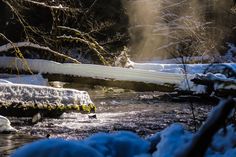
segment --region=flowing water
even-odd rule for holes
[[[24,118],[8,117],[12,123],[12,125],[22,133],[18,134],[9,134],[11,135],[4,134],[0,135],[0,157],[9,155],[13,151],[20,146],[24,145],[24,144],[41,138],[45,138],[49,133],[51,137],[60,137],[68,139],[72,138],[75,139],[83,139],[94,133],[101,132],[112,132],[122,130],[132,131],[143,137],[149,136],[165,128],[172,123],[177,122],[182,123],[191,130],[193,127],[193,122],[191,119],[191,111],[188,103],[175,103],[168,101],[160,101],[157,96],[164,93],[152,92],[137,92],[120,89],[98,87],[94,89],[86,88],[90,95],[97,107],[96,116],[78,113],[65,113],[59,118],[46,118],[34,125],[32,125],[31,120],[33,118]],[[208,111],[210,110],[211,106],[203,104],[195,104],[196,108],[195,109],[198,124],[200,124],[205,118]]]

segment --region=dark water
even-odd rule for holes
[[[42,121],[34,125],[30,124],[31,118],[21,118],[9,117],[14,127],[20,131],[22,135],[0,135],[0,157],[5,156],[23,144],[33,141],[39,138],[45,138],[48,133],[51,137],[58,137],[78,139],[83,139],[94,133],[101,132],[111,132],[121,130],[126,130],[135,132],[141,136],[146,137],[165,128],[172,123],[177,122],[182,123],[191,130],[193,127],[193,122],[191,118],[191,113],[188,103],[181,103],[165,102],[158,100],[158,95],[162,93],[152,92],[141,93],[119,89],[103,88],[100,87],[92,90],[88,89],[92,99],[97,106],[96,119],[90,117],[86,114],[76,113],[66,113],[62,115],[62,117],[55,119],[48,119],[46,118]],[[207,113],[211,107],[203,104],[195,104],[196,108],[197,121],[199,125],[205,118]]]
[[[30,135],[18,134],[0,134],[0,157],[7,156],[14,150],[19,147],[23,145],[22,144],[26,143],[39,139],[38,137],[28,136]]]

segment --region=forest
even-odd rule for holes
[[[0,156],[23,157],[50,157],[54,156],[71,157],[79,156],[86,157],[186,157],[236,157],[236,119],[235,115],[236,77],[236,1],[203,0],[0,0]]]

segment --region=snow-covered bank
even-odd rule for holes
[[[115,157],[177,157],[176,154],[178,151],[183,150],[185,145],[189,143],[193,139],[194,134],[190,132],[185,130],[183,126],[179,124],[174,124],[162,131],[157,133],[149,138],[145,140],[139,137],[135,134],[130,132],[119,132],[111,134],[101,133],[96,134],[88,138],[83,141],[69,140],[57,139],[48,139],[40,140],[24,146],[15,151],[10,157],[32,157],[32,153],[34,157],[75,157],[79,156],[88,157],[108,157],[106,156]],[[236,143],[236,135],[234,126],[231,125],[227,127],[227,133],[225,135],[223,129],[218,132],[214,137],[207,151],[204,156],[207,157],[234,157],[236,154],[236,149],[234,146]]]
[[[1,110],[6,109],[6,110],[15,109],[21,109],[25,111],[30,110],[37,110],[60,111],[67,111],[72,110],[84,112],[89,112],[96,109],[88,94],[86,91],[80,91],[72,89],[63,89],[43,86],[31,85],[22,84],[4,83],[0,83],[0,98]],[[25,115],[20,115],[23,116]]]

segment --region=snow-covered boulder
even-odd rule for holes
[[[36,114],[37,112],[46,111],[51,111],[51,113],[58,111],[62,113],[65,111],[71,111],[88,112],[88,113],[95,110],[95,107],[89,96],[89,94],[85,91],[80,91],[73,89],[60,88],[56,88],[44,86],[30,85],[22,84],[0,83],[0,113],[10,114],[11,115],[17,114],[17,116],[27,116]],[[28,114],[28,112],[32,112],[32,114]],[[46,115],[49,116],[51,115]]]

